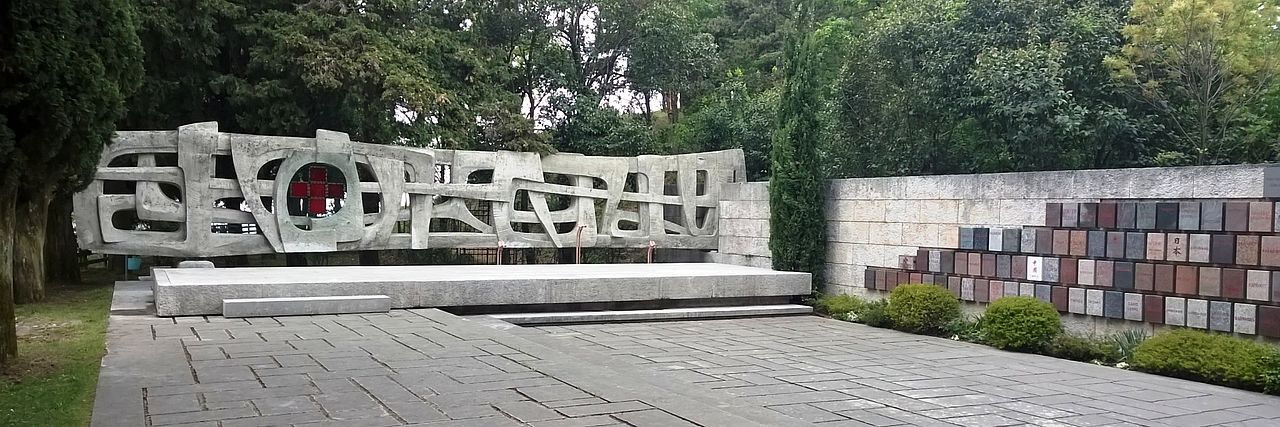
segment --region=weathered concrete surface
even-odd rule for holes
[[[303,297],[226,299],[223,302],[222,313],[224,317],[258,317],[339,314],[387,312],[391,309],[391,299],[384,295],[353,295],[349,296],[325,296]]]
[[[662,156],[602,157],[563,153],[547,156],[526,152],[482,152],[370,144],[351,141],[347,134],[319,129],[314,138],[250,135],[219,132],[216,122],[183,125],[175,131],[119,131],[102,156],[94,180],[74,198],[79,246],[100,253],[198,257],[258,254],[391,249],[529,247],[573,247],[580,237],[584,246],[644,248],[653,240],[662,248],[709,249],[716,247],[718,184],[745,181],[745,161],[741,149]],[[431,232],[431,224],[449,220],[451,232]],[[134,224],[113,220],[118,216],[140,219]],[[125,193],[122,184],[133,184],[133,190]],[[517,210],[517,199],[528,203]]]
[[[813,314],[813,308],[805,305],[784,304],[780,305],[762,305],[719,307],[678,308],[641,310],[593,311],[534,313],[495,314],[488,316],[510,323],[521,325],[534,325],[580,323],[627,322],[636,321],[687,320],[718,318]]]
[[[593,264],[571,265],[296,267],[200,269],[155,269],[157,314],[164,316],[220,314],[224,299],[357,295],[388,295],[394,308],[533,304],[552,304],[808,295],[810,291],[810,275],[731,265],[698,263],[674,264]]]

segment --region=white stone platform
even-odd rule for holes
[[[220,315],[225,299],[334,296],[347,295],[388,295],[394,308],[593,303],[809,295],[812,280],[808,273],[780,272],[767,269],[710,263],[640,264],[413,266],[273,267],[198,269],[156,269],[154,273],[156,313],[161,316]]]

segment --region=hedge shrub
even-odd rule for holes
[[[1119,350],[1113,341],[1087,336],[1082,336],[1066,333],[1062,333],[1053,338],[1043,350],[1043,354],[1054,357],[1083,362],[1096,362],[1110,365],[1114,364],[1120,360]]]
[[[887,312],[888,301],[884,299],[867,302],[861,309],[852,313],[851,320],[874,327],[888,328],[893,326],[892,322]]]
[[[866,301],[856,296],[850,295],[825,295],[818,299],[815,304],[816,308],[821,312],[838,319],[845,319],[849,313],[855,313],[859,311],[866,305]]]
[[[947,332],[947,326],[960,317],[960,302],[946,289],[938,286],[926,284],[910,284],[897,287],[890,294],[887,309],[888,316],[894,328],[908,332],[935,335],[939,335]]]
[[[1275,388],[1270,379],[1280,358],[1275,347],[1230,336],[1187,329],[1180,329],[1161,333],[1145,341],[1136,348],[1130,362],[1131,367],[1136,370],[1162,375],[1257,391],[1271,391]]]
[[[1046,347],[1062,330],[1062,324],[1058,312],[1050,303],[1031,297],[1018,296],[1002,298],[991,304],[987,309],[982,320],[981,331],[984,342],[996,348],[1014,351],[1037,351]]]

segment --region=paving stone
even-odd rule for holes
[[[1197,267],[1188,265],[1177,265],[1175,273],[1175,292],[1179,294],[1188,295],[1198,295],[1200,291],[1199,282],[1199,272]]]
[[[1166,237],[1164,233],[1147,233],[1146,248],[1145,258],[1148,260],[1164,260],[1166,255],[1165,246]]]
[[[1171,293],[1175,291],[1175,266],[1168,264],[1155,264],[1153,277],[1154,287],[1157,292]]]
[[[1135,264],[1131,262],[1115,262],[1113,268],[1113,286],[1118,289],[1125,290],[1131,290],[1135,289]]]
[[[1245,299],[1246,271],[1241,269],[1226,268],[1222,270],[1222,296],[1227,298],[1236,299]]]
[[[1194,328],[1207,329],[1209,324],[1209,305],[1207,300],[1195,299],[1188,299],[1186,302],[1186,326]]]
[[[1146,254],[1146,233],[1136,232],[1130,232],[1125,234],[1125,258],[1140,260],[1145,258]]]
[[[1082,288],[1068,288],[1068,312],[1078,314],[1086,314],[1086,290]]]
[[[1222,288],[1221,277],[1222,268],[1213,267],[1199,267],[1198,284],[1199,282],[1198,294],[1204,296],[1220,296]]]
[[[400,418],[409,423],[425,423],[450,419],[442,412],[429,405],[421,403],[403,402],[390,402],[385,405]]]
[[[155,415],[199,411],[203,409],[196,394],[176,394],[178,395],[149,396],[146,400],[149,413]]]
[[[1165,308],[1164,317],[1164,323],[1173,326],[1186,326],[1186,299],[1179,297],[1164,297]]]
[[[1088,289],[1086,292],[1086,314],[1094,316],[1104,316],[1104,291],[1095,289]]]
[[[1103,201],[1098,204],[1098,222],[1097,226],[1103,228],[1116,228],[1117,203],[1113,202],[1109,202]]]
[[[1187,261],[1194,262],[1206,263],[1210,262],[1211,244],[1212,239],[1210,235],[1204,234],[1189,234],[1188,255]]]
[[[1255,265],[1259,264],[1260,246],[1260,236],[1252,236],[1242,235],[1236,237],[1236,256],[1235,263],[1241,265]]]
[[[1261,301],[1269,301],[1271,297],[1271,279],[1270,281],[1271,272],[1260,270],[1248,270],[1246,280],[1246,288],[1245,297],[1250,300]]]
[[[1118,204],[1117,211],[1117,228],[1126,229],[1132,229],[1137,228],[1136,224],[1137,204],[1133,202],[1123,202]]]
[[[1201,204],[1201,230],[1210,231],[1223,231],[1224,209],[1224,203],[1221,201],[1203,201]]]
[[[1164,297],[1157,295],[1143,295],[1143,307],[1142,320],[1149,323],[1163,323],[1165,310]]]
[[[1087,255],[1088,249],[1088,231],[1084,230],[1071,230],[1069,234],[1069,254],[1076,256],[1083,256]]]
[[[1046,203],[1045,227],[1057,227],[1062,225],[1062,211],[1063,213],[1062,203]]]
[[[1232,309],[1232,303],[1221,301],[1209,301],[1209,329],[1216,331],[1227,332],[1231,332],[1233,320]]]
[[[1256,334],[1256,326],[1257,306],[1253,304],[1235,303],[1233,307],[1232,330],[1237,333],[1246,334]]]
[[[1070,251],[1070,230],[1053,230],[1052,239],[1052,253],[1055,255],[1067,255]]]
[[[1228,231],[1247,231],[1249,224],[1249,202],[1225,202],[1224,207],[1223,230]]]
[[[262,415],[276,415],[300,413],[312,413],[321,411],[318,405],[314,402],[307,395],[296,396],[271,397],[253,400],[254,405]]]
[[[530,401],[516,401],[514,402],[502,402],[494,404],[497,409],[521,422],[527,423],[552,420],[562,418],[558,413],[534,402]]]
[[[1095,284],[1096,266],[1096,261],[1094,260],[1082,259],[1078,261],[1077,281],[1082,285],[1091,285]]]
[[[1114,266],[1115,262],[1099,260],[1096,263],[1095,267],[1094,284],[1098,286],[1111,287],[1114,285]]]

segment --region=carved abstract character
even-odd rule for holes
[[[353,143],[345,133],[319,130],[314,138],[249,135],[219,132],[215,122],[185,125],[174,131],[121,131],[104,151],[94,181],[75,197],[75,219],[80,247],[101,253],[191,257],[387,249],[464,248],[521,247],[573,247],[580,233],[584,247],[647,247],[650,240],[669,248],[715,249],[720,184],[746,180],[742,150],[664,156],[606,157],[560,154],[541,157],[535,153],[465,151]]]

